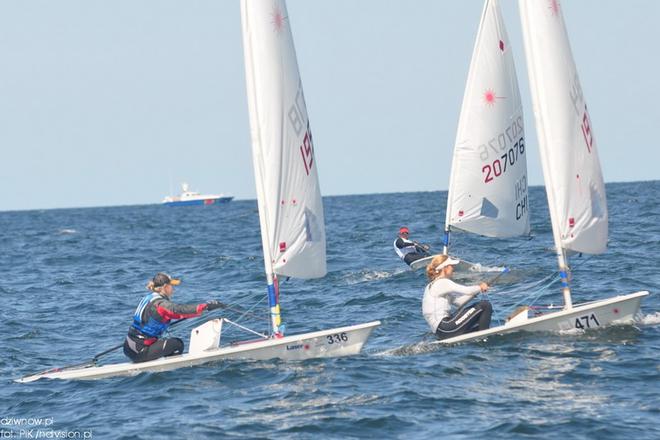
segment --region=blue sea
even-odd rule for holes
[[[12,212],[0,212],[1,274],[0,334],[2,338],[0,405],[0,438],[197,439],[213,438],[328,439],[472,439],[477,438],[660,439],[660,258],[660,181],[607,184],[610,219],[609,251],[604,255],[571,257],[573,302],[583,302],[648,289],[638,324],[583,332],[522,334],[493,337],[484,342],[442,347],[433,344],[420,310],[425,280],[423,273],[410,271],[394,254],[392,243],[401,224],[410,227],[411,237],[440,249],[447,192],[426,192],[324,197],[328,244],[328,275],[319,280],[283,280],[281,287],[283,316],[290,334],[377,320],[382,321],[358,356],[297,362],[234,360],[174,371],[95,381],[41,381],[23,385],[12,380],[31,372],[84,361],[122,341],[148,280],[159,270],[184,278],[173,297],[179,302],[200,302],[214,298],[258,315],[238,322],[264,332],[267,328],[266,294],[256,201],[235,201],[223,206],[169,208],[157,205]],[[532,237],[498,241],[459,232],[453,235],[452,252],[483,267],[468,282],[493,279],[496,268],[509,267],[512,271],[495,282],[488,296],[500,321],[520,303],[535,299],[537,305],[562,304],[545,195],[543,187],[530,188]],[[104,362],[124,362],[121,351],[105,356]],[[225,341],[246,336],[232,329],[223,334]],[[172,334],[186,338],[192,326],[173,329]],[[240,314],[218,311],[236,320]]]

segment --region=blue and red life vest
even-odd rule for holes
[[[134,314],[132,326],[134,328],[143,334],[155,338],[159,338],[163,333],[169,327],[170,323],[168,322],[162,322],[157,320],[150,316],[147,322],[143,322],[142,316],[147,306],[156,300],[161,299],[167,299],[157,293],[152,293],[145,296],[139,304]]]

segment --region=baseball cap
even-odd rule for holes
[[[182,280],[173,278],[167,274],[160,272],[154,276],[152,280],[155,287],[160,287],[164,286],[168,284],[175,285],[179,285]]]

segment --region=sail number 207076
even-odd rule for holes
[[[524,139],[522,136],[511,148],[491,163],[483,165],[482,170],[484,177],[484,183],[489,183],[506,172],[508,165],[513,166],[518,162],[519,156],[521,159],[525,151]]]

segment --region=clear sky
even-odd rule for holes
[[[250,147],[238,0],[0,0],[0,210],[157,203],[184,180],[202,192],[231,194],[242,199],[255,197]],[[451,154],[470,58],[483,4],[481,0],[415,0],[288,0],[288,9],[314,138],[323,195],[440,190],[447,189]],[[606,182],[660,179],[659,109],[660,35],[660,0],[563,0],[562,7],[597,141]],[[500,0],[513,47],[525,112],[530,184],[542,184],[516,0]]]

